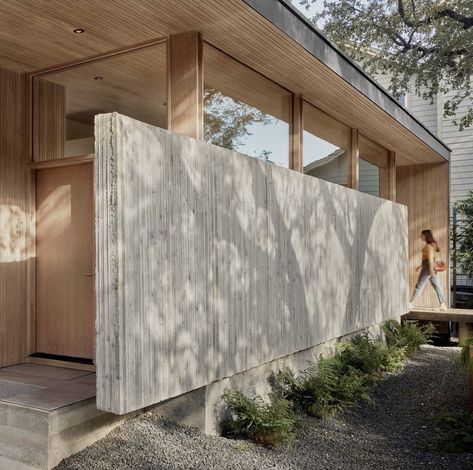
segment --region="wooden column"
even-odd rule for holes
[[[27,190],[28,134],[27,82],[24,74],[0,68],[0,237],[0,367],[24,362],[26,351],[27,274],[28,254],[28,235]]]
[[[303,123],[303,101],[301,95],[293,95],[292,106],[292,116],[290,124],[290,145],[289,164],[289,168],[303,173],[303,132],[304,128]]]
[[[354,189],[358,189],[359,185],[359,136],[358,129],[353,128],[351,135],[351,148],[348,157],[348,187]]]
[[[380,168],[380,197],[396,202],[396,159],[395,152],[389,152],[387,164],[385,168]]]
[[[33,105],[34,119],[33,157],[35,162],[54,160],[64,158],[65,139],[66,107],[66,94],[65,87],[44,79],[38,78],[34,78],[34,101]]]
[[[473,344],[469,344],[471,345],[468,348],[468,354],[470,355],[470,359],[468,365],[468,374],[470,378],[470,410],[472,410],[473,412]]]
[[[168,50],[167,57],[168,65],[167,69],[168,79],[167,101],[168,117],[168,130],[199,139],[203,139],[203,68],[202,63],[203,53],[201,33],[197,32],[187,32],[170,36],[168,43]]]

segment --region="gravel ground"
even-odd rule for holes
[[[64,461],[56,468],[61,470],[188,469],[262,470],[267,469],[301,469],[380,470],[441,469],[456,470],[473,469],[473,454],[441,454],[427,450],[432,441],[436,414],[442,409],[456,409],[467,406],[467,377],[459,364],[459,349],[424,346],[399,374],[387,376],[374,390],[372,401],[364,404],[357,409],[327,421],[305,418],[297,440],[290,448],[266,449],[244,442],[203,435],[194,429],[169,423],[148,414],[132,419],[92,446]]]

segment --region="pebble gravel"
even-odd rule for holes
[[[468,389],[467,376],[459,362],[459,348],[424,346],[409,362],[401,372],[387,376],[376,387],[372,395],[372,400],[331,420],[322,421],[311,418],[303,418],[296,441],[289,448],[266,449],[247,442],[203,435],[198,430],[168,422],[147,413],[130,420],[93,445],[62,462],[56,470],[181,470],[188,469],[263,470],[267,469],[314,470],[384,470],[437,469],[460,470],[473,469],[473,453],[447,454],[433,451],[432,446],[436,417],[441,410],[468,407]]]

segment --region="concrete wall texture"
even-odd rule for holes
[[[407,312],[407,211],[405,207],[145,124],[115,113],[96,117],[96,327],[97,407],[102,410],[122,414],[171,398],[290,354],[398,316]]]

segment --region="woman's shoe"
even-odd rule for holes
[[[443,311],[447,311],[448,309],[448,308],[445,303],[441,303],[441,306],[440,304],[439,310]]]

